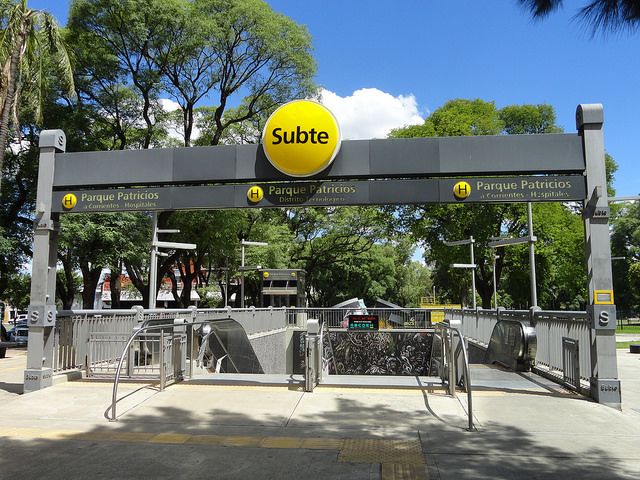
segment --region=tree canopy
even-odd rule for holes
[[[74,87],[71,62],[59,28],[54,17],[44,11],[27,8],[27,0],[21,0],[14,4],[7,2],[0,3],[0,25],[2,29],[0,40],[0,62],[2,66],[2,73],[0,77],[0,149],[0,173],[3,167],[4,154],[9,138],[9,129],[12,124],[17,132],[16,138],[20,139],[19,113],[23,102],[29,107],[36,123],[41,124],[43,103],[46,92],[51,86],[48,81],[48,72],[55,72],[61,80],[67,92],[73,92]]]
[[[492,304],[494,267],[502,306],[526,308],[530,305],[528,257],[526,246],[501,247],[494,251],[486,245],[492,237],[505,236],[522,237],[528,235],[525,206],[521,204],[458,204],[454,205],[431,205],[402,207],[398,211],[397,220],[401,228],[412,233],[425,247],[425,258],[434,270],[434,283],[446,300],[471,304],[469,293],[471,284],[468,272],[449,268],[450,263],[469,263],[469,246],[448,247],[443,242],[467,239],[473,236],[476,242],[475,263],[476,294],[480,296],[482,307],[489,308]],[[582,250],[583,227],[575,206],[556,204],[535,204],[534,209],[534,232],[538,237],[536,261],[540,305],[548,308],[577,307],[584,304],[586,280]],[[448,102],[429,116],[422,125],[392,131],[394,137],[556,133],[562,130],[555,124],[555,113],[550,105],[515,105],[497,109],[494,103],[481,100],[456,99]]]
[[[635,32],[640,25],[640,0],[585,0],[584,5],[577,10],[574,17],[590,26],[594,35],[599,32],[604,33],[610,33],[618,31],[626,31]],[[522,7],[529,11],[533,18],[540,19],[545,17],[564,6],[564,0],[516,0]]]

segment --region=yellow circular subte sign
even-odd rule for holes
[[[467,198],[471,193],[471,187],[469,183],[464,181],[460,181],[453,186],[453,191],[455,198],[459,200],[463,200]]]
[[[308,100],[296,100],[283,105],[274,111],[267,121],[263,132],[262,141],[265,154],[272,165],[284,174],[295,177],[307,177],[317,174],[329,166],[339,151],[341,139],[341,132],[337,121],[333,114],[324,106],[316,102]]]
[[[263,199],[264,195],[264,193],[263,189],[259,186],[255,185],[255,186],[250,187],[248,191],[247,192],[247,197],[250,202],[255,203],[259,202]]]
[[[77,202],[77,198],[74,194],[70,193],[66,194],[65,194],[62,200],[62,205],[65,210],[69,210],[74,208],[76,206]]]

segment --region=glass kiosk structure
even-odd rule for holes
[[[260,269],[259,273],[261,281],[260,296],[260,303],[261,307],[305,307],[305,271],[301,269]]]

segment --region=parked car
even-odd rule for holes
[[[9,340],[9,336],[7,331],[2,323],[0,323],[0,342],[6,342]],[[0,358],[5,358],[6,354],[6,347],[0,347]]]
[[[19,345],[27,345],[28,341],[28,327],[24,326],[17,326],[10,330],[9,335],[9,341],[15,342]]]
[[[23,322],[26,323],[28,319],[28,315],[26,314],[19,314],[10,322],[16,325],[19,323]]]

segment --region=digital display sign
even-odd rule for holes
[[[375,331],[379,330],[379,319],[378,315],[357,315],[349,315],[348,320],[348,330],[359,331]]]

